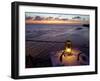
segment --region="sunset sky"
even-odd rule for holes
[[[32,12],[26,12],[25,15],[27,17],[33,17],[37,16],[44,17],[49,17],[60,18],[64,18],[71,19],[77,17],[80,17],[81,20],[89,20],[89,15],[86,15],[82,14],[84,15],[76,14],[67,14],[53,13],[46,13]],[[78,18],[78,19],[79,19],[80,18]]]
[[[43,13],[37,12],[39,13],[35,12],[27,12],[25,13],[25,17],[26,21],[25,19],[26,24],[37,24],[35,23],[40,24],[89,24],[89,15],[85,15],[73,14],[68,14],[54,13]]]

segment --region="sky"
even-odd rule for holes
[[[76,18],[77,20],[77,17],[80,17],[82,21],[83,20],[86,19],[84,20],[89,20],[89,15],[79,14],[68,14],[54,13],[48,13],[34,12],[25,12],[25,16],[28,17],[30,16],[31,17],[39,16],[44,17],[52,17],[57,18],[55,17],[60,18],[65,18],[69,19]]]

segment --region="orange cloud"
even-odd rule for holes
[[[64,20],[66,21],[62,20],[34,20],[28,19],[30,20],[25,20],[25,23],[28,24],[89,24],[89,22],[88,21],[76,20]]]

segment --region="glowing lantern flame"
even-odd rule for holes
[[[66,48],[68,49],[65,49],[65,52],[71,53],[71,49],[70,48]]]

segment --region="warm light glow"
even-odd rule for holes
[[[66,48],[65,52],[71,53],[71,49],[70,48]]]
[[[78,65],[80,63],[78,62],[77,61],[78,54],[81,52],[79,50],[68,48],[66,48],[67,54],[66,52],[67,55],[62,57],[63,59],[64,66],[65,65]],[[70,53],[69,54],[69,52],[70,52]]]
[[[64,57],[63,55],[63,63],[66,65],[77,65],[77,56],[73,55],[69,56]]]
[[[66,54],[71,54],[71,51],[73,51],[69,48],[67,48],[64,50]]]

